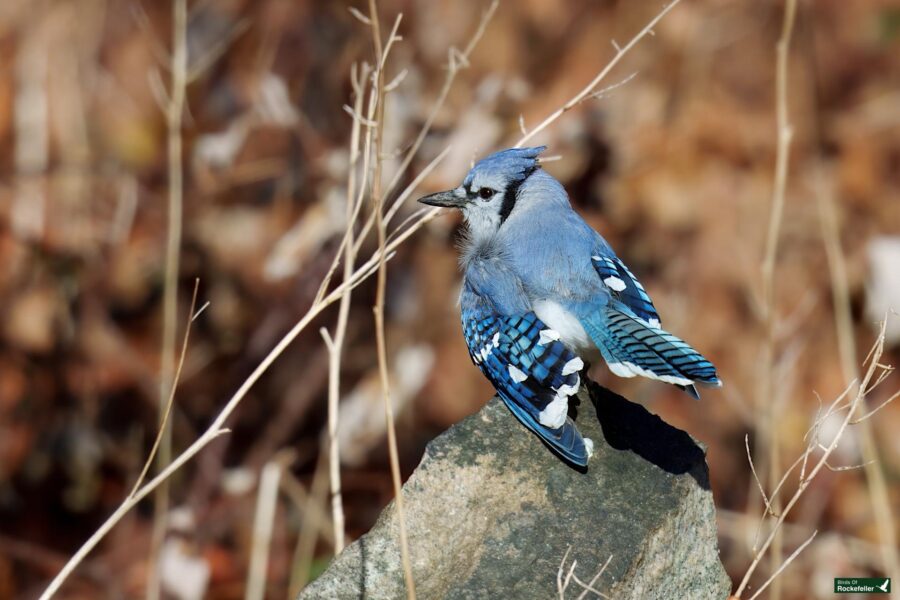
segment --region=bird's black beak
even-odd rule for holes
[[[463,190],[457,189],[439,192],[422,197],[418,201],[424,204],[437,207],[460,208],[467,204],[468,198]]]

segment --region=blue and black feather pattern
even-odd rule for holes
[[[661,322],[659,316],[651,299],[642,285],[623,262],[617,257],[605,256],[605,252],[592,255],[592,263],[601,279],[606,285],[613,297],[627,306],[637,316],[651,324],[659,327]]]
[[[619,258],[601,249],[591,257],[593,266],[606,286],[613,300],[608,308],[587,320],[585,326],[613,371],[621,376],[643,375],[672,383],[698,400],[699,394],[692,380],[711,385],[720,385],[715,368],[711,363],[681,339],[661,329],[661,321],[651,299],[637,278]]]
[[[677,385],[696,398],[700,397],[692,383],[697,382],[715,386],[722,385],[712,363],[681,339],[657,327],[649,325],[645,320],[634,315],[628,307],[618,302],[612,303],[581,322],[600,350],[610,369],[616,374],[624,377],[645,376]]]
[[[579,358],[558,340],[542,336],[541,332],[549,330],[532,312],[511,316],[480,316],[463,311],[463,330],[471,358],[492,383],[503,401],[518,419],[565,458],[575,464],[586,466],[588,455],[584,441],[571,419],[566,419],[559,428],[551,428],[541,424],[540,413],[561,396],[559,390],[567,396],[576,393],[580,382],[579,372],[572,369],[572,365],[583,366]]]

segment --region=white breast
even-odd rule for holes
[[[549,300],[539,300],[533,304],[534,312],[542,322],[554,331],[559,333],[560,340],[578,353],[589,356],[596,352],[596,348],[577,317],[556,302]]]

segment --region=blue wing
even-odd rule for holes
[[[628,307],[632,313],[652,325],[659,327],[661,323],[659,316],[651,299],[641,284],[620,258],[601,250],[592,255],[592,264],[613,298]]]
[[[588,454],[584,441],[572,420],[567,417],[568,397],[576,393],[580,384],[579,373],[584,363],[554,336],[533,312],[510,316],[477,314],[481,311],[463,310],[463,330],[471,358],[492,383],[503,401],[517,418],[564,458],[577,465],[586,466]]]
[[[692,382],[696,381],[709,385],[721,385],[713,365],[685,342],[661,329],[661,321],[651,299],[639,281],[625,264],[607,247],[601,246],[592,256],[592,264],[606,287],[612,299],[608,306],[585,319],[583,324],[599,348],[611,370],[618,375],[626,377],[640,375],[672,383],[696,399],[700,396]]]

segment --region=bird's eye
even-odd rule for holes
[[[483,188],[479,189],[478,194],[482,199],[489,199],[494,195],[495,191],[489,188]]]

